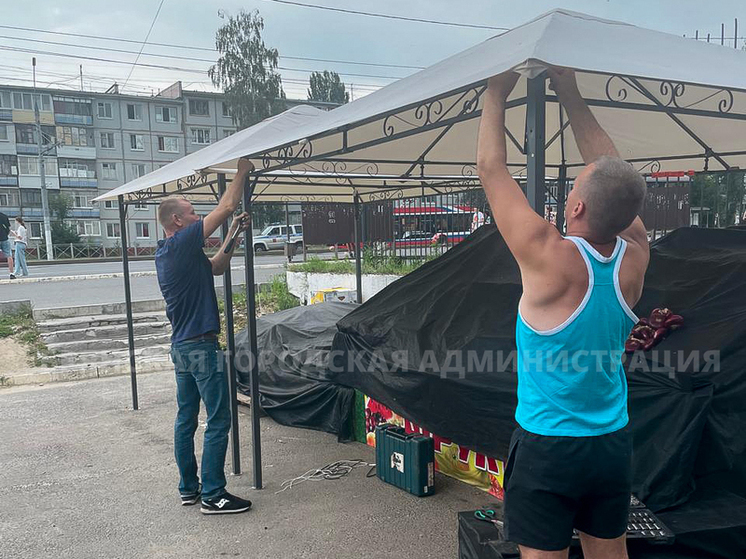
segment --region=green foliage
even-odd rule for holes
[[[242,10],[238,15],[229,17],[228,22],[216,31],[216,48],[219,54],[217,62],[207,72],[213,84],[223,90],[227,104],[234,120],[240,128],[246,128],[283,111],[285,94],[282,88],[281,77],[276,71],[279,57],[278,51],[265,45],[261,35],[264,28],[264,21],[257,10],[247,13]]]
[[[353,260],[323,260],[317,257],[309,257],[307,261],[303,263],[291,265],[288,268],[289,271],[296,272],[321,273],[333,273],[342,274],[355,273],[355,264]]]
[[[29,306],[25,306],[16,313],[0,315],[0,338],[4,338],[13,337],[27,347],[28,354],[36,366],[41,365],[41,356],[49,354],[49,350],[42,340],[35,321],[34,322],[32,308]]]
[[[283,204],[258,203],[260,204],[252,204],[252,224],[257,228],[261,230],[268,224],[280,222],[284,223],[285,219],[285,209]]]
[[[73,200],[70,195],[62,193],[58,193],[49,196],[50,215],[53,219],[51,226],[52,240],[53,244],[57,244],[80,243],[80,237],[72,226],[66,224],[64,221],[68,217],[73,205]]]
[[[285,275],[277,275],[270,282],[269,290],[257,292],[257,304],[261,311],[265,309],[269,312],[276,312],[299,306],[299,299],[290,293],[288,287]]]
[[[709,174],[701,173],[696,175],[691,183],[690,190],[690,207],[695,208],[702,208],[699,226],[704,227],[725,227],[736,224],[736,215],[742,215],[744,197],[746,190],[743,171]]]
[[[310,79],[310,87],[308,90],[308,100],[345,104],[349,102],[349,94],[346,90],[345,85],[340,79],[339,75],[335,72],[326,70],[322,72],[312,72]]]
[[[362,274],[401,275],[405,275],[415,270],[425,263],[437,258],[440,254],[433,254],[425,258],[405,259],[395,256],[381,256],[366,248],[363,252],[362,269]],[[289,266],[288,270],[292,272],[355,274],[355,260],[324,260],[314,257],[303,263]]]

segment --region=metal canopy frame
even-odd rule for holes
[[[264,152],[245,154],[249,158],[262,160],[262,168],[255,172],[245,190],[244,209],[249,212],[253,203],[261,202],[264,194],[270,186],[293,186],[299,189],[281,195],[274,202],[329,202],[329,195],[313,194],[314,187],[352,189],[350,202],[355,208],[355,242],[359,248],[361,191],[372,195],[370,201],[420,197],[413,187],[431,188],[436,192],[453,192],[479,186],[475,161],[429,161],[428,155],[456,124],[481,117],[479,102],[487,88],[487,80],[482,81],[302,140],[277,146]],[[662,161],[701,160],[706,172],[712,158],[726,170],[732,169],[725,157],[746,155],[746,151],[717,152],[680,119],[683,115],[746,122],[746,114],[733,112],[734,92],[741,90],[713,87],[710,95],[685,105],[680,103],[688,86],[707,87],[696,84],[656,80],[642,77],[585,72],[606,77],[605,98],[586,99],[589,106],[666,114],[679,128],[701,147],[701,152],[652,157],[636,157],[627,161],[641,165],[637,170],[650,173],[660,170]],[[509,140],[527,162],[511,162],[508,166],[526,172],[526,194],[533,208],[542,215],[546,198],[546,169],[554,169],[558,180],[557,209],[557,227],[563,230],[564,210],[568,169],[584,166],[582,162],[567,162],[565,156],[565,133],[568,126],[556,96],[546,90],[546,74],[530,79],[526,96],[508,101],[506,109],[526,106],[526,125],[521,143],[514,131],[505,130]],[[218,167],[177,180],[177,192],[169,192],[165,185],[118,196],[122,241],[122,254],[127,311],[133,408],[138,409],[131,299],[125,216],[127,204],[156,204],[163,198],[175,194],[218,199],[230,170]],[[354,158],[354,154],[361,150],[436,130],[441,131],[413,161]],[[230,269],[225,276],[225,305],[230,317],[228,322],[229,358],[233,422],[232,430],[234,473],[241,473],[235,395],[234,341]],[[254,357],[250,371],[254,488],[262,488],[257,361]],[[249,340],[252,356],[257,357],[252,232],[247,230],[245,237],[245,263]],[[354,144],[350,142],[350,131],[375,122],[381,123],[381,136]],[[559,127],[545,140],[547,104],[556,104],[559,109]],[[561,144],[561,164],[546,164],[545,150],[557,141]],[[400,175],[379,174],[380,164],[406,164],[408,169]],[[428,174],[428,167],[451,166],[460,170],[460,174],[448,176]],[[360,250],[355,250],[358,302],[362,301]],[[340,135],[339,144],[320,151],[316,145],[336,134]],[[651,103],[645,104],[628,100],[630,90],[636,91]],[[698,108],[700,104],[713,98],[717,99],[717,110]],[[658,83],[660,96],[655,94],[642,83],[642,79]],[[320,183],[331,178],[336,184]],[[371,181],[378,185],[374,190]]]

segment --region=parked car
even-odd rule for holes
[[[280,224],[271,224],[264,229],[260,235],[254,237],[253,241],[254,245],[254,251],[258,252],[279,249],[283,249],[287,239],[287,226]],[[290,242],[295,245],[295,251],[302,250],[303,246],[303,238],[302,225],[290,225]]]

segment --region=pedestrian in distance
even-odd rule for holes
[[[22,217],[18,216],[15,219],[18,226],[15,231],[11,230],[11,234],[15,239],[15,256],[14,254],[15,265],[14,276],[29,276],[29,273],[26,260],[27,234],[27,229],[24,221]]]
[[[522,559],[566,559],[574,528],[578,531],[585,558],[627,559],[626,535],[631,491],[631,439],[628,432],[627,383],[621,360],[627,335],[638,320],[631,309],[640,299],[649,256],[647,232],[639,216],[645,194],[645,180],[624,160],[581,96],[572,69],[549,68],[551,84],[568,115],[578,149],[586,165],[578,175],[566,203],[567,237],[534,211],[508,169],[505,124],[506,103],[519,76],[511,71],[491,78],[485,96],[478,141],[478,170],[496,225],[520,268],[523,290],[518,309],[516,327],[518,390],[517,427],[510,445],[505,472],[505,537],[520,546]],[[554,358],[563,354],[569,357],[563,361]]]
[[[211,259],[203,251],[205,240],[234,214],[243,196],[245,179],[255,168],[248,159],[240,159],[235,177],[216,207],[203,219],[196,214],[191,203],[183,198],[167,198],[159,205],[158,216],[166,237],[158,242],[155,261],[159,285],[166,304],[166,312],[172,326],[171,355],[175,367],[177,408],[174,432],[175,457],[180,476],[179,490],[182,505],[193,505],[201,501],[201,512],[207,515],[241,513],[250,509],[252,502],[226,492],[225,462],[231,419],[230,397],[224,358],[218,347],[220,321],[213,276],[219,276],[230,269],[230,261],[237,243],[232,244],[231,250],[225,252],[234,233],[247,230],[251,225],[250,215],[244,213],[234,219],[222,247]],[[194,447],[194,436],[197,429],[201,401],[205,406],[207,417],[201,464],[201,484]]]
[[[13,251],[11,245],[11,227],[9,219],[7,215],[1,212],[0,213],[0,249],[6,256],[10,279],[15,279],[14,270],[14,266]]]

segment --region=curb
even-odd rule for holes
[[[36,371],[32,371],[6,378],[0,389],[13,387],[56,382],[67,382],[119,376],[125,376],[130,374],[130,368],[129,361],[121,364],[100,366],[94,365],[68,370],[59,371],[54,368],[47,368]],[[170,359],[143,361],[136,364],[137,374],[144,374],[173,371]]]
[[[0,285],[9,285],[35,283],[49,283],[67,281],[98,280],[103,279],[123,278],[125,274],[118,272],[114,273],[67,276],[29,277],[30,278],[4,279],[0,279]],[[143,272],[130,272],[130,278],[141,277],[153,277],[157,276],[157,271],[145,271]],[[286,263],[280,263],[276,264],[263,264],[254,266],[255,269],[286,268]],[[235,271],[245,270],[244,266],[233,268],[231,269]]]

